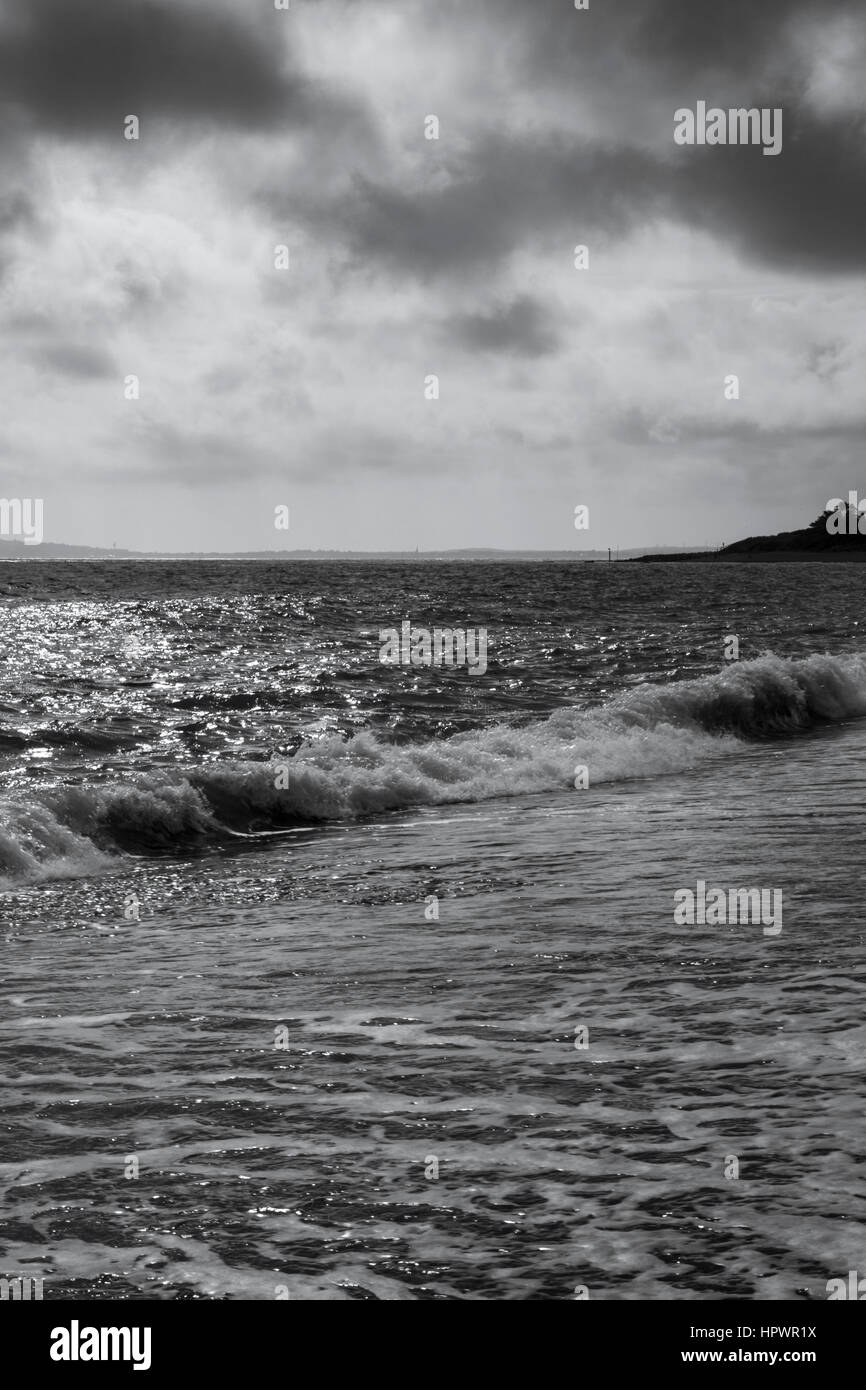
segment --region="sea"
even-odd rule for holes
[[[0,1277],[41,1277],[45,1299],[216,1300],[826,1300],[828,1281],[866,1268],[863,1166],[866,577],[860,565],[423,561],[37,561],[0,563],[0,1054]],[[486,629],[487,669],[383,663],[381,633],[408,621],[418,628]],[[677,922],[676,894],[700,886],[781,891],[781,931],[769,934],[759,921]]]

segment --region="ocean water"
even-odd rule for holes
[[[864,579],[856,566],[824,565],[243,563],[230,561],[0,564],[4,640],[0,652],[0,1044],[4,1082],[0,1116],[0,1276],[42,1275],[46,1298],[570,1299],[826,1299],[826,1284],[866,1261],[862,1158],[864,1067],[863,811],[866,710]],[[488,628],[487,673],[382,665],[378,629],[414,625]],[[769,937],[758,923],[677,926],[673,894],[697,884],[782,890],[783,930]],[[739,661],[724,660],[730,635],[740,638]]]

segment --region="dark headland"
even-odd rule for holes
[[[699,563],[770,562],[783,563],[813,561],[832,563],[866,561],[866,532],[858,532],[858,522],[866,528],[866,514],[860,514],[851,506],[842,506],[837,513],[829,507],[807,527],[774,535],[749,537],[712,552],[645,554],[635,558],[637,562],[678,562]]]

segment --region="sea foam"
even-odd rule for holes
[[[750,740],[796,735],[821,723],[866,715],[866,657],[818,655],[790,661],[769,654],[697,680],[638,686],[593,709],[563,708],[532,724],[499,724],[436,741],[393,744],[367,730],[348,740],[335,736],[302,748],[286,763],[245,762],[148,773],[121,783],[66,786],[6,799],[0,805],[0,884],[99,873],[120,853],[154,855],[191,852],[241,837],[407,809],[568,789],[579,766],[588,768],[590,785],[683,772],[737,752]]]

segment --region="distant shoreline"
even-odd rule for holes
[[[847,563],[866,563],[866,535],[859,530],[861,513],[849,503],[848,515],[843,515],[844,527],[828,509],[803,529],[749,537],[721,547],[696,549],[670,546],[546,550],[479,547],[422,551],[364,551],[325,549],[269,550],[234,552],[145,552],[43,541],[37,546],[25,545],[21,540],[0,537],[0,563],[52,562],[219,563],[385,563],[409,565],[442,564],[559,563],[573,565],[629,562],[694,564]]]
[[[65,561],[126,562],[217,561],[277,563],[282,561],[332,563],[341,561],[417,563],[441,562],[507,563],[549,561],[573,563],[608,563],[608,550],[567,551],[474,549],[419,552],[392,552],[319,550],[232,552],[140,552],[69,546],[52,543],[27,548],[0,542],[0,560],[15,563]],[[612,563],[637,558],[678,558],[679,552],[672,548],[662,547],[650,553],[640,547],[631,547],[611,554]]]
[[[833,564],[866,563],[866,547],[859,549],[841,549],[834,551],[829,548],[821,551],[783,550],[749,551],[652,555],[633,556],[633,562],[644,563],[661,563],[673,561],[683,563],[726,563],[730,564],[771,563],[814,563]]]
[[[638,558],[643,562],[675,560],[679,562],[704,563],[798,563],[806,562],[847,563],[866,561],[866,534],[861,530],[862,516],[859,506],[855,506],[858,494],[851,492],[847,508],[838,498],[839,507],[829,507],[807,526],[795,531],[748,537],[711,553],[685,552],[655,556],[646,553]]]
[[[683,552],[623,553],[608,560],[606,553],[564,552],[433,552],[426,554],[395,552],[286,552],[140,553],[102,552],[75,554],[0,554],[0,564],[102,564],[213,563],[277,564],[387,563],[413,565],[436,564],[488,564],[553,563],[579,566],[589,564],[605,567],[609,564],[628,563],[734,564],[801,563],[845,564],[866,562],[865,548],[811,551],[796,550]]]

